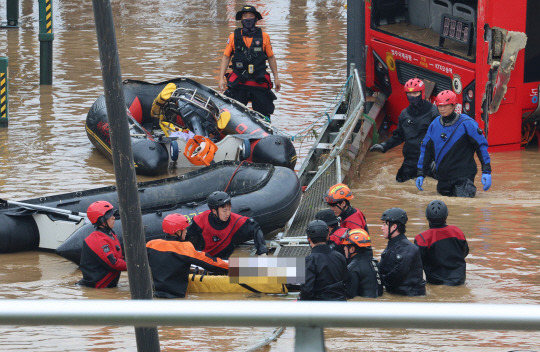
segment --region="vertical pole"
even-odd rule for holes
[[[7,22],[7,26],[12,27],[18,27],[19,11],[19,0],[7,0],[6,7]]]
[[[324,336],[323,327],[309,327],[295,326],[295,352],[325,352]]]
[[[54,38],[54,35],[52,31],[52,0],[39,0],[39,26],[40,56],[40,84],[47,85],[52,85],[52,42]]]
[[[8,57],[0,57],[0,127],[8,127]]]
[[[92,0],[93,5],[99,51],[100,55],[107,113],[111,138],[112,152],[123,231],[123,236],[131,295],[132,299],[144,299],[151,300],[153,296],[151,277],[146,250],[140,203],[136,181],[136,177],[123,88],[112,12],[110,0]],[[138,351],[151,352],[160,350],[157,327],[135,327],[136,340]]]
[[[351,64],[354,63],[358,71],[363,90],[365,92],[366,68],[366,58],[365,35],[365,0],[347,0],[347,77],[353,73],[350,70]]]

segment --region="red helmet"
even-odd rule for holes
[[[187,219],[184,215],[174,213],[166,216],[163,221],[162,226],[165,233],[173,235],[176,234],[177,231],[186,229],[188,227],[189,223]]]
[[[348,236],[345,236],[340,244],[345,245],[354,245],[358,247],[371,247],[371,242],[369,234],[364,230],[362,229],[353,229],[348,232]]]
[[[92,224],[96,224],[100,218],[104,216],[107,218],[115,213],[112,204],[106,201],[96,201],[89,206],[87,210],[87,214],[88,218]]]
[[[327,193],[324,197],[324,202],[331,204],[340,202],[346,200],[350,200],[354,198],[352,192],[348,186],[342,183],[338,183],[330,188]]]
[[[437,96],[435,102],[437,107],[438,106],[451,104],[455,104],[454,105],[458,103],[457,99],[457,95],[452,91],[448,90],[445,90],[440,92]]]
[[[425,99],[425,85],[423,81],[417,78],[413,78],[409,80],[408,80],[404,86],[404,89],[405,93],[416,92],[421,92],[422,94],[422,99]]]

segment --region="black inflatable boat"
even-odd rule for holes
[[[171,213],[178,212],[190,218],[208,209],[205,200],[212,191],[225,190],[232,196],[232,211],[256,219],[265,234],[282,228],[292,216],[300,202],[301,188],[295,172],[288,168],[264,164],[252,164],[244,162],[223,161],[180,176],[138,184],[143,221],[147,241],[162,235],[162,218]],[[37,249],[55,250],[57,254],[79,264],[83,239],[93,231],[93,226],[89,223],[84,214],[91,203],[98,200],[105,200],[118,207],[118,199],[115,187],[113,186],[26,200],[0,205],[0,253]],[[117,220],[114,230],[122,240],[122,223]]]
[[[124,80],[123,86],[129,120],[133,154],[136,172],[142,175],[158,175],[167,172],[169,166],[187,167],[194,166],[186,149],[186,145],[193,134],[211,138],[217,146],[217,150],[213,156],[213,161],[232,160],[246,160],[258,163],[267,163],[294,169],[297,156],[292,142],[287,136],[276,134],[262,115],[206,86],[187,78],[178,78],[154,84],[135,80]],[[88,137],[95,147],[112,161],[112,155],[105,98],[102,94],[94,103],[87,114],[86,129]],[[171,83],[174,90],[161,109],[163,120],[152,116],[152,108],[155,98]],[[167,131],[160,122],[164,122],[173,129]],[[168,133],[174,130],[176,134],[171,138]],[[175,130],[192,132],[184,135]]]

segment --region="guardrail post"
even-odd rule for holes
[[[40,33],[39,31],[40,51],[40,84],[48,85],[52,85],[52,42],[54,38],[54,34],[52,32],[52,0],[39,0],[39,25]]]
[[[7,0],[6,5],[6,14],[7,22],[6,26],[9,27],[18,27],[19,11],[19,0]]]
[[[324,335],[323,328],[319,327],[314,327],[297,326],[295,329],[295,352],[325,352]]]
[[[8,123],[8,57],[0,57],[0,127],[7,127]]]

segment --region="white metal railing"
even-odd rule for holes
[[[322,327],[377,328],[466,329],[525,330],[540,330],[540,305],[510,304],[442,303],[344,302],[242,301],[151,300],[0,300],[0,325],[122,325],[143,327],[162,326],[287,326],[296,327],[296,350],[324,351],[324,339]]]

